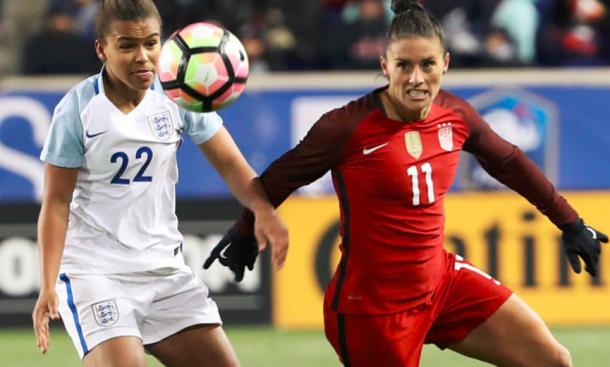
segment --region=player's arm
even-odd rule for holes
[[[340,111],[322,117],[312,128],[304,139],[294,148],[272,163],[263,173],[260,178],[262,189],[274,207],[279,206],[289,195],[300,187],[308,184],[319,178],[336,164],[340,159],[346,138],[346,130],[341,122]],[[254,216],[251,210],[245,209],[232,227],[212,251],[203,266],[206,270],[217,258],[221,264],[230,268],[235,274],[235,281],[241,281],[246,266],[251,270],[258,253],[253,250],[253,228]]]
[[[500,182],[517,192],[538,208],[540,212],[547,216],[562,232],[562,238],[565,252],[574,271],[578,273],[582,270],[579,257],[585,262],[586,270],[593,276],[597,276],[599,258],[601,251],[600,242],[608,242],[608,236],[587,226],[562,195],[558,193],[553,185],[536,165],[517,147],[497,135],[473,108],[467,105],[464,109],[470,130],[470,134],[464,145],[464,150],[474,154],[477,160],[486,171]]]
[[[198,146],[225,181],[231,191],[239,201],[243,205],[254,213],[255,219],[255,226],[254,235],[258,244],[258,251],[263,251],[269,242],[271,246],[273,264],[277,268],[281,268],[287,255],[288,239],[287,229],[276,214],[265,193],[256,174],[241,153],[227,130],[223,127],[215,135],[205,142]]]
[[[39,296],[32,315],[37,344],[38,348],[44,353],[49,349],[49,320],[59,318],[58,309],[58,299],[55,290],[55,286],[57,279],[67,231],[69,214],[69,206],[75,186],[78,173],[78,168],[64,168],[45,163],[44,192],[38,222],[38,238],[41,268],[41,282]]]
[[[49,319],[59,317],[57,310],[58,302],[55,288],[67,231],[69,214],[69,207],[84,153],[83,134],[78,105],[79,107],[78,93],[73,88],[56,106],[49,131],[40,158],[45,162],[44,183],[44,190],[38,222],[38,238],[41,268],[41,286],[39,296],[32,314],[37,344],[43,353],[47,351],[49,346],[49,331],[48,327]]]
[[[260,178],[264,189],[270,201],[274,207],[278,207],[288,196],[301,187],[309,184],[318,179],[340,162],[344,147],[351,133],[347,115],[344,108],[327,113],[316,122],[304,138],[293,148],[274,161],[265,169]],[[234,229],[245,235],[251,231],[252,216],[246,209],[234,225]]]

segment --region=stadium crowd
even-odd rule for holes
[[[331,0],[309,1],[255,0],[155,0],[165,23],[164,28],[168,33],[188,23],[205,20],[220,23],[232,31],[242,40],[250,56],[253,74],[273,71],[304,70],[377,69],[378,55],[383,51],[385,31],[391,17],[388,0]],[[442,22],[447,34],[447,45],[452,57],[452,68],[543,66],[587,66],[610,65],[610,0],[421,0],[423,4]],[[92,19],[98,0],[47,0],[40,29],[32,29],[21,47],[21,58],[16,71],[24,74],[93,73],[100,69],[92,48],[85,45],[93,42]]]

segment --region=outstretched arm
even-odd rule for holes
[[[260,180],[264,192],[273,206],[277,207],[293,192],[299,188],[316,180],[329,170],[340,160],[347,134],[346,124],[342,122],[340,109],[337,112],[325,115],[318,121],[303,140],[294,148],[272,163],[262,174]],[[236,281],[241,281],[245,267],[252,270],[257,253],[253,248],[254,243],[253,235],[256,231],[254,220],[256,215],[247,205],[240,217],[213,250],[203,266],[206,270],[217,258],[222,265],[229,267],[234,273]]]
[[[288,245],[288,236],[287,229],[276,214],[263,189],[258,178],[237,147],[227,130],[223,126],[213,137],[201,144],[200,148],[210,162],[223,178],[231,191],[240,202],[244,206],[253,212],[255,217],[254,236],[258,245],[258,251],[266,249],[267,244],[271,245],[273,265],[277,268],[282,268],[286,257]]]
[[[469,116],[470,134],[464,146],[464,150],[473,153],[481,165],[489,174],[508,187],[514,190],[533,204],[555,224],[562,232],[562,240],[566,255],[574,271],[580,273],[581,269],[580,258],[585,264],[585,270],[593,276],[598,276],[598,265],[601,248],[600,242],[608,242],[607,236],[587,226],[565,199],[558,193],[553,185],[536,165],[517,147],[504,140],[491,129],[473,109],[465,109]]]

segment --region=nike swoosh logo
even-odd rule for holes
[[[219,256],[221,259],[226,260],[227,258],[226,254],[225,254],[228,248],[230,247],[231,243],[230,241],[224,248],[220,251]]]
[[[387,142],[370,148],[364,148],[362,152],[364,155],[368,155],[379,149],[380,149],[388,144]]]
[[[89,138],[93,138],[103,134],[107,132],[108,130],[103,131],[96,133],[91,134],[87,129],[86,133],[86,137]]]

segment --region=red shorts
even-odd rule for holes
[[[324,311],[325,333],[344,365],[353,367],[360,366],[408,367],[418,366],[422,348],[424,343],[433,343],[441,348],[445,348],[462,340],[473,330],[493,314],[511,295],[512,291],[460,257],[448,253],[448,270],[435,290],[431,304],[387,315],[360,315],[338,314],[325,304]]]

